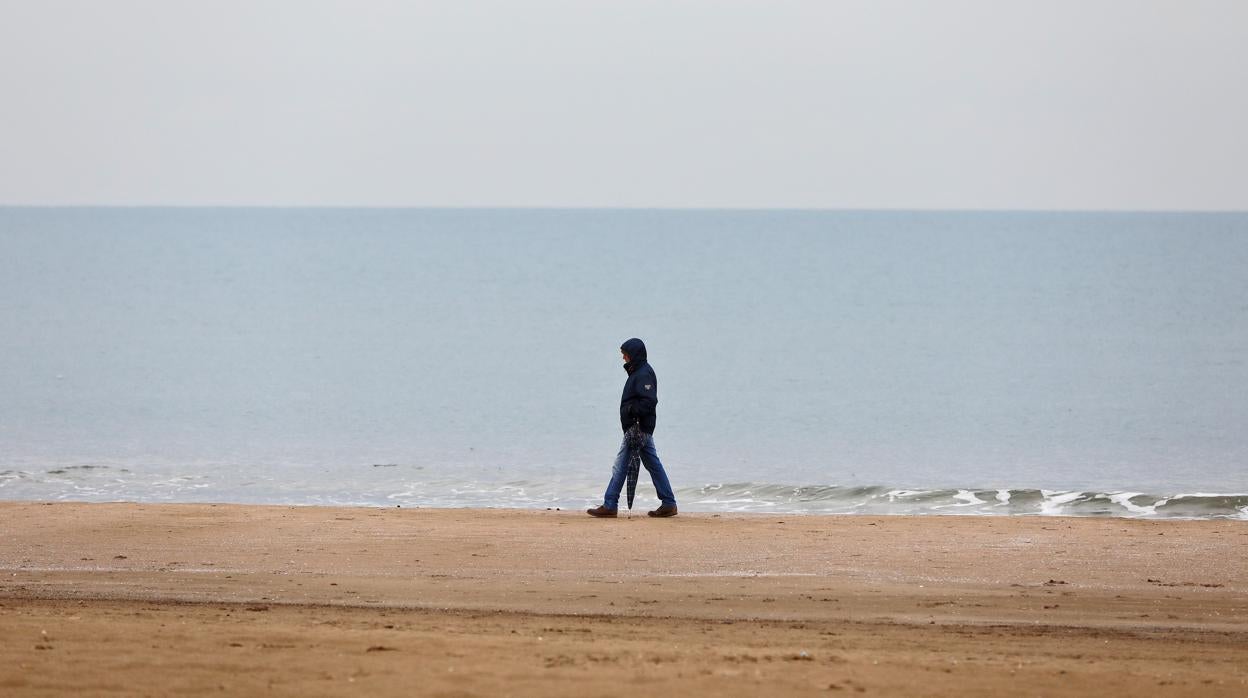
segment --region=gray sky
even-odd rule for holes
[[[0,0],[0,204],[134,204],[1125,209],[1248,210],[1248,2],[1201,0],[734,1],[454,0],[443,2],[249,2]]]

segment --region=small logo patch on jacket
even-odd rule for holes
[[[648,384],[644,385],[644,387],[645,390],[650,390],[652,387],[652,385]]]

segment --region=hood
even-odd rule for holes
[[[647,361],[647,352],[644,342],[638,338],[630,338],[623,343],[620,348],[629,358],[631,363],[636,364]]]

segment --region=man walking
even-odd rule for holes
[[[620,348],[628,376],[623,390],[620,407],[620,416],[624,439],[615,461],[602,505],[587,511],[593,517],[612,518],[617,516],[619,497],[626,478],[630,458],[639,455],[641,462],[649,473],[661,503],[658,509],[647,513],[652,517],[671,517],[677,515],[677,504],[669,481],[654,445],[653,434],[656,425],[657,383],[656,374],[648,362],[646,348],[641,338],[630,338]]]

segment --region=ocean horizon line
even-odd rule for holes
[[[1248,214],[1248,209],[1106,208],[1030,208],[995,207],[977,208],[955,207],[828,207],[732,206],[509,205],[330,204],[170,203],[0,203],[0,210],[30,210],[53,211],[76,210],[114,210],[125,211],[150,210],[192,211],[196,210],[283,211],[311,210],[352,211],[539,212],[596,212],[619,213],[637,212],[706,213],[786,213],[897,214],[956,214],[963,215],[984,214],[1065,215],[1206,215],[1215,216]]]

